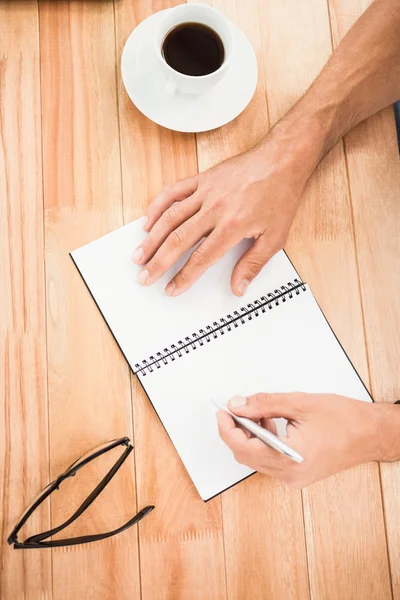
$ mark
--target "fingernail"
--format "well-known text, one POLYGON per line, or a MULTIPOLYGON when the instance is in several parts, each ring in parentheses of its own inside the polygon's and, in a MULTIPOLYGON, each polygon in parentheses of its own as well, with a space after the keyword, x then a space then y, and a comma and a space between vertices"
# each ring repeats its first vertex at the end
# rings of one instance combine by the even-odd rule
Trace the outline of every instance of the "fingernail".
POLYGON ((142 285, 145 285, 147 282, 149 278, 149 274, 148 270, 144 269, 138 274, 137 279, 138 283, 142 285))
POLYGON ((245 293, 250 282, 250 281, 246 279, 242 279, 239 284, 238 286, 238 290, 241 295, 242 295, 245 293))
POLYGON ((139 247, 133 252, 132 257, 133 262, 138 263, 140 262, 143 257, 144 253, 143 248, 139 247))
POLYGON ((245 406, 247 402, 247 398, 245 397, 238 396, 234 396, 229 402, 232 408, 238 408, 243 407, 245 406))
POLYGON ((172 296, 174 291, 176 287, 176 285, 174 281, 172 281, 166 286, 165 291, 168 296, 172 296))
POLYGON ((148 217, 146 216, 145 216, 142 223, 142 229, 145 230, 146 230, 147 225, 148 221, 148 217))

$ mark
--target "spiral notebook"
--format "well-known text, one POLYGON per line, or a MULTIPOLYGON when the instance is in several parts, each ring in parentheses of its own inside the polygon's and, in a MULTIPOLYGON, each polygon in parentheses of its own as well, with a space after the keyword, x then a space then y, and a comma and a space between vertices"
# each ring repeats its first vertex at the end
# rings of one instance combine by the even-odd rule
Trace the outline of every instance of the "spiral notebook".
POLYGON ((207 500, 249 476, 253 470, 236 462, 231 452, 219 438, 211 397, 227 400, 234 395, 248 395, 258 392, 327 392, 345 395, 365 401, 371 401, 370 395, 341 347, 308 287, 283 251, 277 253, 249 287, 244 297, 235 297, 230 290, 230 276, 236 261, 249 245, 245 241, 233 248, 186 293, 176 298, 166 297, 164 290, 166 284, 188 258, 188 253, 155 285, 143 288, 135 281, 140 268, 131 262, 132 252, 146 235, 139 219, 71 253, 72 258, 132 370, 136 374, 167 432, 202 499, 207 500))

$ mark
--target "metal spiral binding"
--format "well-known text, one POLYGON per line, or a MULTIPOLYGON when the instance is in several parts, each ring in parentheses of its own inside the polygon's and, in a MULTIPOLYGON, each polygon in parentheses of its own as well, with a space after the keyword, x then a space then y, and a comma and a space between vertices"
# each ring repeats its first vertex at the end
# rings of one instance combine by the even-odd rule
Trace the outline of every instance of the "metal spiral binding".
POLYGON ((135 365, 135 374, 141 373, 144 376, 163 366, 204 345, 245 323, 260 315, 260 313, 265 313, 267 309, 271 310, 274 306, 278 306, 281 301, 285 302, 306 289, 305 283, 295 278, 294 281, 287 284, 262 297, 219 320, 193 334, 155 354, 135 365))

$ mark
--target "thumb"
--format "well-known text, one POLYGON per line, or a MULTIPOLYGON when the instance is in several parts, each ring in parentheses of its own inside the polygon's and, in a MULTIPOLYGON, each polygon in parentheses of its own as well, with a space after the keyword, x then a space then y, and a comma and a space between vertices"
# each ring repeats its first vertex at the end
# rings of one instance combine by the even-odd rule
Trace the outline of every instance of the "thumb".
POLYGON ((306 412, 306 402, 303 398, 307 398, 307 394, 287 393, 289 394, 271 394, 260 393, 246 397, 236 396, 229 401, 228 406, 229 410, 234 414, 258 421, 264 418, 267 419, 283 417, 292 421, 299 421, 301 417, 306 412))
POLYGON ((237 263, 233 271, 231 279, 231 287, 234 294, 241 296, 246 292, 248 286, 251 282, 259 273, 275 252, 271 248, 268 238, 262 236, 254 242, 252 247, 243 254, 237 263))

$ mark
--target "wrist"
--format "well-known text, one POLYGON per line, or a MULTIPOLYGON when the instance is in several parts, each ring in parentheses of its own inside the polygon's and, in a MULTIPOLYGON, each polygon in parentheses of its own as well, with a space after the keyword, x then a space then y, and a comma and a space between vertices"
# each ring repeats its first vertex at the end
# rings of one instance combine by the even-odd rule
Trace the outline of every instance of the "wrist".
POLYGON ((268 134, 257 147, 264 159, 273 155, 281 167, 289 171, 296 182, 302 190, 318 165, 328 150, 330 126, 333 116, 334 109, 330 107, 321 108, 316 106, 314 102, 306 94, 282 119, 275 124, 268 134))
POLYGON ((373 409, 373 427, 371 433, 371 447, 373 451, 373 460, 387 462, 400 460, 400 405, 396 405, 385 403, 376 403, 370 407, 373 409))

